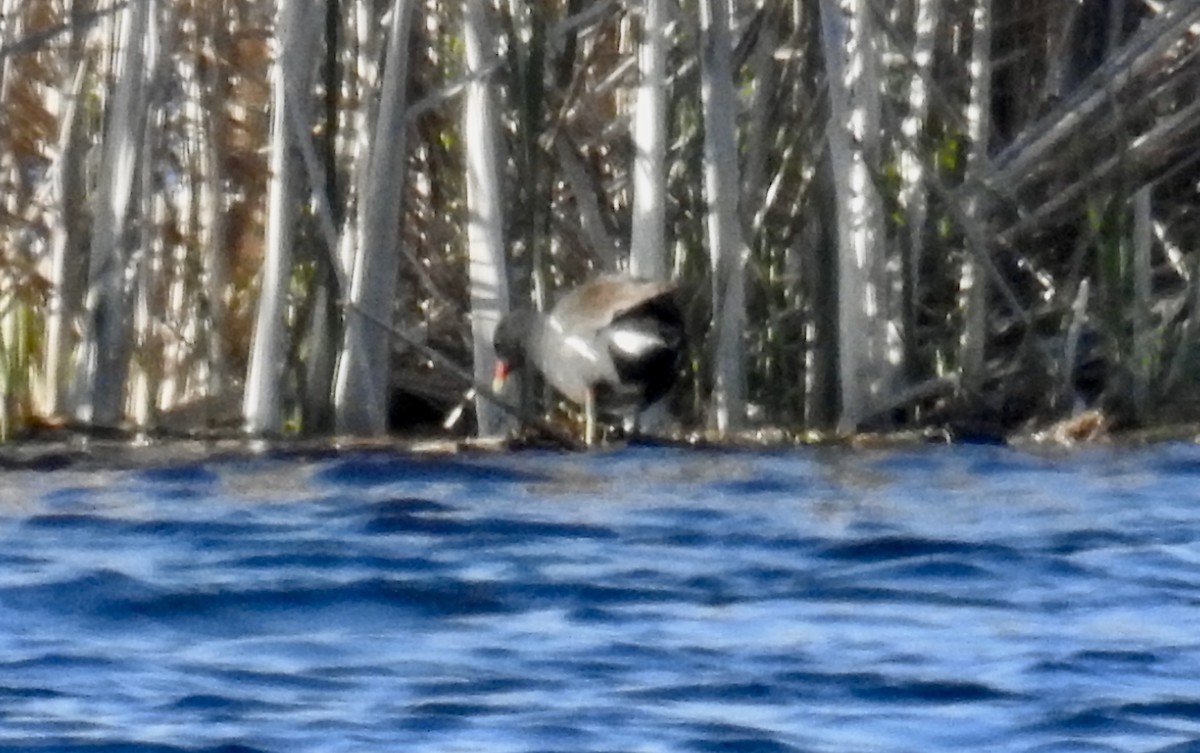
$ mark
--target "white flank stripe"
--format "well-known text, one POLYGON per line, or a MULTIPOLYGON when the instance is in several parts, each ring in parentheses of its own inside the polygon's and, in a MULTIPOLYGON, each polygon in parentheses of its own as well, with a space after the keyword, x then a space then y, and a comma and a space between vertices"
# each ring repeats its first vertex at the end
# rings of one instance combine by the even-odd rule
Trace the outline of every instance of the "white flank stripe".
POLYGON ((571 335, 564 339, 565 344, 570 348, 589 360, 594 362, 598 360, 598 355, 595 350, 583 339, 578 336, 571 335))

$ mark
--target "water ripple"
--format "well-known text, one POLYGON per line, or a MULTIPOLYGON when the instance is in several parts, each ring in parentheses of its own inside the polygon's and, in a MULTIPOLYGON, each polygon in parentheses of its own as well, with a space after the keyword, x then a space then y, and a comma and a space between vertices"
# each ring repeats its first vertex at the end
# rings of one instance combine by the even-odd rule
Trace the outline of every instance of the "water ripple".
POLYGON ((109 469, 71 457, 16 469, 20 502, 0 509, 0 749, 40 751, 521 751, 1022 751, 1200 751, 1200 644, 1195 639, 1200 598, 1200 450, 1188 444, 1050 457, 985 446, 878 451, 704 452, 648 446, 586 454, 420 457, 390 452, 286 452, 109 469))

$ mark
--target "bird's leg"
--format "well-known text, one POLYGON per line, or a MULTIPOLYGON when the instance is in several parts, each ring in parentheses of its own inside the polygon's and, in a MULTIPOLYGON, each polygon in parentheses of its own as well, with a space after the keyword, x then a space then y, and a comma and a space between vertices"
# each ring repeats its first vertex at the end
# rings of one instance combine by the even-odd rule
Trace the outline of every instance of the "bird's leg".
POLYGON ((635 410, 632 415, 627 417, 624 423, 625 430, 627 439, 634 439, 640 434, 641 416, 641 411, 635 410))
POLYGON ((588 388, 585 393, 584 410, 585 408, 585 435, 586 443, 589 448, 595 445, 597 438, 596 434, 597 428, 596 423, 596 403, 594 390, 588 388))

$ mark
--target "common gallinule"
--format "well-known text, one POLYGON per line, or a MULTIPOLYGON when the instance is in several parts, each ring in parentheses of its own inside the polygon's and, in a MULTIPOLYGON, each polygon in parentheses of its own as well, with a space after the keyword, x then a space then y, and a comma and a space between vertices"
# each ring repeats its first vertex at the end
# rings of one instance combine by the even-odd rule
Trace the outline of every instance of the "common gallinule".
POLYGON ((592 280, 570 291, 546 314, 521 309, 504 317, 493 334, 497 362, 493 389, 499 392, 509 371, 531 364, 562 394, 585 408, 587 445, 595 444, 597 412, 637 419, 640 412, 666 395, 676 378, 685 344, 683 317, 674 296, 675 285, 616 275, 607 275, 592 280))

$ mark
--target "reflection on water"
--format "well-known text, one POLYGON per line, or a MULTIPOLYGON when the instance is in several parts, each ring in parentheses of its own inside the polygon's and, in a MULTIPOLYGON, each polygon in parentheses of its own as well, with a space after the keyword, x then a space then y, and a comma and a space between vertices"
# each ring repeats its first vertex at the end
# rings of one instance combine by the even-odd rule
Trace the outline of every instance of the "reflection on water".
POLYGON ((1197 751, 1200 744, 1200 448, 1177 444, 1145 450, 1104 450, 1048 459, 995 447, 943 447, 897 451, 807 450, 755 453, 636 448, 585 455, 529 454, 436 459, 389 454, 196 460, 147 469, 101 470, 64 462, 52 472, 11 470, 0 476, 0 745, 4 750, 533 751, 1197 751))

